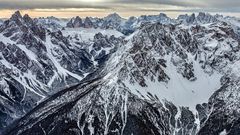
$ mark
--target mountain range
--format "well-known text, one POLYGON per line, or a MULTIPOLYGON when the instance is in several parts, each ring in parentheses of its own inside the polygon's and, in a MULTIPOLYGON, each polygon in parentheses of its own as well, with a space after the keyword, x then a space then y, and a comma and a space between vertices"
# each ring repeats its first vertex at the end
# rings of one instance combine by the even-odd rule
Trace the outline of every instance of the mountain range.
POLYGON ((219 135, 235 135, 240 134, 240 61, 240 19, 233 17, 203 13, 188 15, 180 15, 177 19, 173 19, 162 13, 158 15, 143 15, 139 17, 132 17, 125 19, 114 13, 102 18, 96 18, 90 17, 82 18, 78 16, 70 19, 61 19, 53 17, 41 18, 31 18, 27 14, 22 16, 18 10, 8 19, 0 23, 0 134, 7 135, 45 134, 50 135, 62 134, 71 135, 170 135, 219 135))

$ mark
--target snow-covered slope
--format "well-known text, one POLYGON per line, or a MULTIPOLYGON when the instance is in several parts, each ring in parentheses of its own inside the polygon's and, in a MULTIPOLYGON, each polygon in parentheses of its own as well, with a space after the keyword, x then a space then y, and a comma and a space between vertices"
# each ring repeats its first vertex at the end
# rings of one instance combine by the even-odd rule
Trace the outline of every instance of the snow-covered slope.
POLYGON ((70 36, 74 37, 75 36, 79 36, 77 37, 79 41, 83 41, 88 42, 93 41, 95 35, 99 33, 103 34, 105 36, 109 36, 109 37, 113 35, 116 37, 120 37, 124 35, 123 34, 115 30, 107 29, 106 30, 104 29, 96 28, 98 29, 92 28, 67 28, 64 30, 62 30, 64 36, 70 36))

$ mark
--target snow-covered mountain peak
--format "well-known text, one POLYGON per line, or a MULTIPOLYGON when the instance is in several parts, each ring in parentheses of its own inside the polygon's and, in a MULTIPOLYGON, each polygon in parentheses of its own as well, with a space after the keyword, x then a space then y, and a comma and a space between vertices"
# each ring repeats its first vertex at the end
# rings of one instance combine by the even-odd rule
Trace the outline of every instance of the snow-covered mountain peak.
POLYGON ((26 13, 23 17, 20 12, 21 11, 16 11, 10 18, 8 21, 11 23, 14 23, 20 27, 24 25, 26 26, 27 25, 33 25, 33 19, 27 14, 26 13))
POLYGON ((106 21, 120 21, 124 19, 119 15, 120 14, 115 13, 111 14, 110 14, 104 18, 106 21))
POLYGON ((13 14, 12 15, 10 19, 15 20, 23 18, 22 17, 21 13, 19 12, 21 11, 17 11, 13 14))
POLYGON ((168 16, 164 13, 160 13, 159 15, 160 17, 164 17, 167 18, 168 16))
POLYGON ((213 23, 218 21, 218 16, 214 16, 208 13, 200 12, 199 11, 198 15, 195 15, 195 13, 191 14, 190 16, 186 14, 184 15, 179 15, 177 20, 178 20, 184 23, 191 24, 208 24, 213 23))
MULTIPOLYGON (((46 17, 46 19, 58 21, 62 20, 58 18, 53 16, 48 16, 50 17, 46 17)), ((44 18, 43 17, 43 19, 44 19, 44 18)))

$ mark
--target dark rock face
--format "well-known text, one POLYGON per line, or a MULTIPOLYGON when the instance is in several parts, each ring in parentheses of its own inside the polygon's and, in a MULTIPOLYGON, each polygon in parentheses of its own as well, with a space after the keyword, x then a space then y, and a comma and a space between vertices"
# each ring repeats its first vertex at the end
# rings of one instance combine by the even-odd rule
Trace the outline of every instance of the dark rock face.
POLYGON ((90 19, 89 17, 86 17, 84 21, 84 28, 94 28, 94 24, 93 23, 90 19))
POLYGON ((72 28, 76 28, 83 27, 83 23, 82 20, 78 15, 77 17, 72 19, 67 23, 67 27, 72 28))
POLYGON ((186 15, 181 15, 178 17, 178 21, 179 20, 184 23, 191 24, 205 24, 214 23, 218 21, 217 16, 213 16, 207 13, 200 12, 198 15, 195 15, 194 13, 191 15, 190 16, 186 15))
POLYGON ((238 99, 239 98, 237 93, 239 92, 239 88, 233 86, 239 84, 239 80, 236 82, 232 80, 228 80, 218 91, 216 91, 210 99, 210 101, 207 106, 210 106, 212 111, 210 116, 204 121, 204 125, 203 126, 199 132, 199 135, 208 134, 218 134, 225 130, 228 134, 232 135, 237 134, 239 133, 239 129, 240 128, 235 125, 239 125, 239 105, 235 103, 237 103, 236 99, 238 99))
POLYGON ((195 14, 192 14, 187 20, 186 22, 192 24, 190 23, 194 23, 195 19, 195 14))
POLYGON ((67 23, 66 27, 73 28, 73 19, 72 19, 67 23))
POLYGON ((203 13, 201 11, 197 17, 197 20, 202 23, 208 23, 217 22, 217 18, 216 17, 211 15, 207 13, 203 13))
POLYGON ((82 20, 79 16, 77 16, 74 21, 73 24, 73 28, 81 27, 83 25, 82 20))

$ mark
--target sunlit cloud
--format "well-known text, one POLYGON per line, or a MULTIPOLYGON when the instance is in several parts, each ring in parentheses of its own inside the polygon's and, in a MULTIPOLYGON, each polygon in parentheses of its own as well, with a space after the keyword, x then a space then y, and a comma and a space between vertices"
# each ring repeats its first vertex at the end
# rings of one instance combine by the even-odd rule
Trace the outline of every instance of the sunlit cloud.
POLYGON ((58 9, 34 9, 31 11, 40 12, 105 12, 106 10, 107 9, 99 8, 62 8, 58 9))

